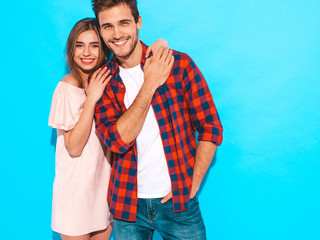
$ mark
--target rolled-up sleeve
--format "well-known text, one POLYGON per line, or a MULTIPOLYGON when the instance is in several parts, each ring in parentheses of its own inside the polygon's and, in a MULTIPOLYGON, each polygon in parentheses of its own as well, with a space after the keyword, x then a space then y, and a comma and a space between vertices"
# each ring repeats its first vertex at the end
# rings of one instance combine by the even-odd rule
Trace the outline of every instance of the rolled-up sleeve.
POLYGON ((198 141, 210 141, 217 145, 217 146, 221 145, 223 138, 222 134, 223 128, 216 108, 211 94, 206 82, 202 74, 192 59, 187 55, 186 56, 183 77, 184 82, 186 87, 186 91, 187 99, 189 107, 189 112, 193 127, 199 132, 198 141))
MULTIPOLYGON (((128 149, 132 146, 134 142, 127 144, 122 140, 120 135, 117 129, 117 121, 121 115, 120 111, 113 104, 107 93, 109 92, 106 90, 99 101, 97 102, 95 110, 95 119, 96 129, 98 134, 106 146, 113 152, 120 154, 126 153, 128 149)), ((108 90, 108 85, 107 88, 108 90)))

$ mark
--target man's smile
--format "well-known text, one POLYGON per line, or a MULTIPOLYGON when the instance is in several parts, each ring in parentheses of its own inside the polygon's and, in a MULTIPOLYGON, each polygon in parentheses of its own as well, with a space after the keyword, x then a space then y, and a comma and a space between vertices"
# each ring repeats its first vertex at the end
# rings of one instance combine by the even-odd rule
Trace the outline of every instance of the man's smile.
POLYGON ((126 40, 116 41, 112 41, 114 45, 115 44, 117 47, 121 47, 125 46, 125 45, 129 39, 124 39, 126 40))

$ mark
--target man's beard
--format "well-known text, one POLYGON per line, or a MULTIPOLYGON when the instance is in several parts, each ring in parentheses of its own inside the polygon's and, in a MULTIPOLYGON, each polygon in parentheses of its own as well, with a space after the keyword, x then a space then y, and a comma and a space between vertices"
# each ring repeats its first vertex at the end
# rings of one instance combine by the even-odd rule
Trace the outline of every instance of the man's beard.
POLYGON ((115 52, 113 51, 114 54, 116 58, 120 58, 125 59, 127 60, 129 57, 130 59, 130 57, 134 51, 137 45, 138 41, 138 30, 137 30, 135 38, 132 38, 133 40, 130 46, 130 48, 128 53, 123 53, 121 56, 119 53, 119 55, 115 52))

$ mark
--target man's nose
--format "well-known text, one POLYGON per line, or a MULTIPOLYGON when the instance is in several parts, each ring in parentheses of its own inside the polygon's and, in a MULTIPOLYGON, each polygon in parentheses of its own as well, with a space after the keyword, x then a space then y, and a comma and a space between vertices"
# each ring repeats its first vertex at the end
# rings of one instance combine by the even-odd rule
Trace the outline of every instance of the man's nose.
POLYGON ((121 29, 119 27, 115 27, 114 30, 113 37, 116 39, 120 39, 121 35, 121 29))

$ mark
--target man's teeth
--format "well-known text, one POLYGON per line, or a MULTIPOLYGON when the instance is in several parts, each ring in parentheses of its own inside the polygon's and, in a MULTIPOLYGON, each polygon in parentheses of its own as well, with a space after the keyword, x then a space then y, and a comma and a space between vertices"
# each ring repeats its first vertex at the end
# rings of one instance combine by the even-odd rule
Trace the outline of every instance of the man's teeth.
POLYGON ((115 42, 116 45, 120 45, 124 44, 127 40, 126 40, 119 42, 115 42))

